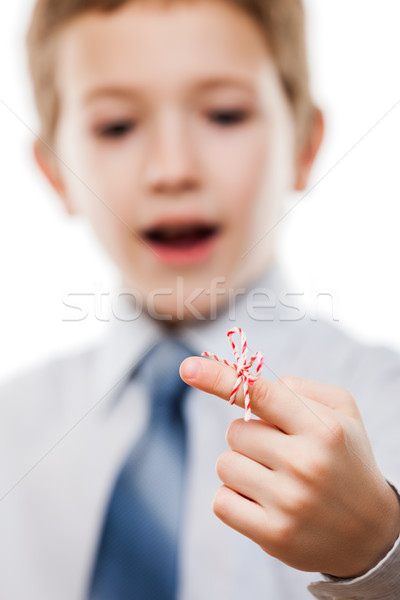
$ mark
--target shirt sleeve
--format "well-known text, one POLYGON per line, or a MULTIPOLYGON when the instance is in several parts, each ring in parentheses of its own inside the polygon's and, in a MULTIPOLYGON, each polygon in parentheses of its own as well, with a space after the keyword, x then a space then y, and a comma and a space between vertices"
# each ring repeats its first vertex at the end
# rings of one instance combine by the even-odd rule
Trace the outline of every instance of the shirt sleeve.
MULTIPOLYGON (((398 600, 400 597, 400 535, 391 550, 376 566, 360 577, 349 579, 334 578, 323 575, 324 579, 321 581, 311 583, 307 589, 319 600, 398 600)), ((395 492, 399 499, 399 494, 397 489, 393 485, 389 483, 395 492)))

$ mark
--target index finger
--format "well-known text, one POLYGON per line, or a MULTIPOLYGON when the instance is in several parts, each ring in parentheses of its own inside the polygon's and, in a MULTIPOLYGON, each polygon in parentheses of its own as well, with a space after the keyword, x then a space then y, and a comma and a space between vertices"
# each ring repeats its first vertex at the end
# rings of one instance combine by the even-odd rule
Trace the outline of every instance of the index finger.
MULTIPOLYGON (((284 432, 289 434, 304 433, 315 427, 316 420, 321 421, 327 411, 332 411, 328 407, 308 398, 301 396, 287 386, 259 377, 249 387, 251 410, 257 416, 275 425, 284 432)), ((201 390, 218 396, 226 400, 230 400, 230 395, 237 378, 236 372, 230 367, 206 358, 194 357, 188 357, 182 363, 180 369, 180 375, 186 383, 201 390)), ((244 407, 243 385, 241 385, 236 395, 235 404, 244 407)))

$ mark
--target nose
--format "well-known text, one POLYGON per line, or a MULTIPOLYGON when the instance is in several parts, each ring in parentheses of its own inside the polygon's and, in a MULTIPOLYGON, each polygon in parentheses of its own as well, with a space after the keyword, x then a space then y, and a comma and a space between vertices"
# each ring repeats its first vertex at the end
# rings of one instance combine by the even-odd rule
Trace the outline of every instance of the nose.
POLYGON ((196 189, 199 185, 198 172, 195 162, 193 142, 189 125, 182 117, 171 111, 164 114, 153 127, 149 150, 145 166, 145 182, 147 190, 154 194, 174 196, 196 189))

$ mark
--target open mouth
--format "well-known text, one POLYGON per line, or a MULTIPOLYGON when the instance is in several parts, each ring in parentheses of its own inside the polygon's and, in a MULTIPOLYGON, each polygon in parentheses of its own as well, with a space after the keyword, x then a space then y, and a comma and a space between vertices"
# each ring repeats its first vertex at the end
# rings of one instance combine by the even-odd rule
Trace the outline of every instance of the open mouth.
POLYGON ((145 239, 152 244, 172 249, 189 249, 208 241, 216 236, 219 228, 217 226, 202 224, 192 224, 188 225, 171 225, 157 226, 146 231, 144 235, 145 239))
POLYGON ((148 245, 153 249, 155 255, 163 264, 172 266, 187 267, 202 263, 210 258, 215 250, 215 245, 217 242, 221 227, 208 223, 191 221, 185 223, 169 222, 161 223, 150 228, 143 232, 143 236, 148 245))

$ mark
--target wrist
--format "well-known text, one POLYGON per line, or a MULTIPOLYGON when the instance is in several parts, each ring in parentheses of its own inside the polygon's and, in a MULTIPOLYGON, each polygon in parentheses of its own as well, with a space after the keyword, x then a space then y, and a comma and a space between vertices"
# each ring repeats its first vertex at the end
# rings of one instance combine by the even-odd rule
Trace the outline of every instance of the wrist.
POLYGON ((357 562, 348 563, 349 570, 331 574, 324 574, 335 579, 353 579, 362 576, 375 567, 391 550, 399 536, 400 532, 400 496, 395 488, 390 482, 386 482, 387 486, 385 490, 385 499, 383 507, 380 512, 380 519, 371 524, 369 534, 369 541, 365 541, 362 547, 362 551, 357 554, 357 562))

